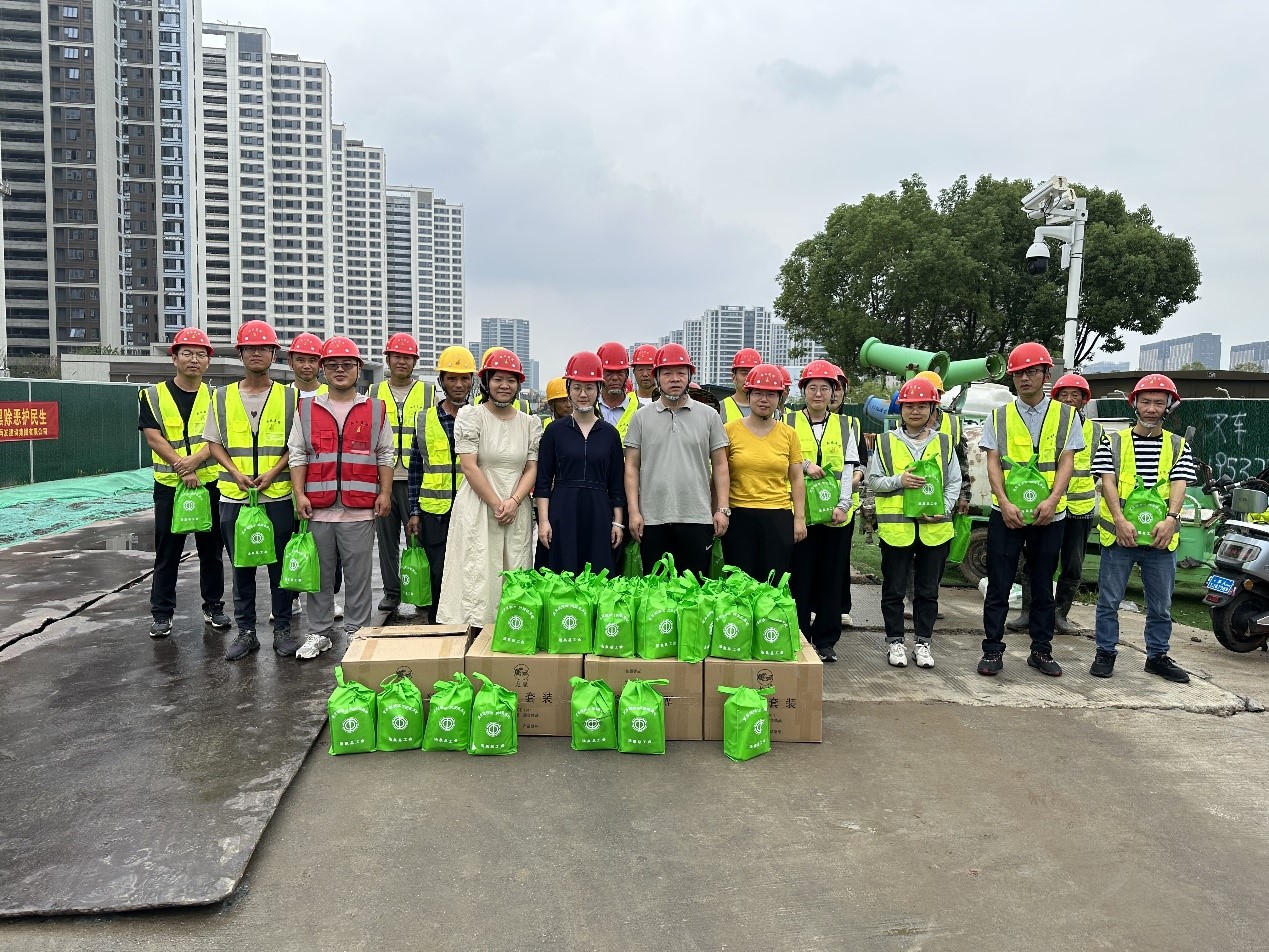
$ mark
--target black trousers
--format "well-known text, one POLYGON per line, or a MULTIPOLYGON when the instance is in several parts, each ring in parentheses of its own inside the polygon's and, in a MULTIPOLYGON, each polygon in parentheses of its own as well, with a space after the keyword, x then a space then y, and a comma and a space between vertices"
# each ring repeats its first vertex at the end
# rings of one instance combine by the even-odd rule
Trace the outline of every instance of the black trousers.
POLYGON ((842 568, 846 536, 843 528, 826 525, 808 526, 807 538, 793 547, 791 588, 797 608, 799 627, 818 650, 835 646, 841 635, 840 615, 842 568))
POLYGON ((430 578, 432 589, 432 605, 424 609, 429 624, 435 624, 436 608, 440 601, 440 595, 450 522, 450 513, 440 515, 424 512, 421 515, 421 525, 420 536, 429 561, 430 578))
MULTIPOLYGON (((150 599, 152 617, 156 620, 170 620, 175 613, 177 577, 187 535, 171 533, 171 526, 176 489, 156 482, 153 489, 155 519, 154 530, 155 559, 150 599)), ((222 608, 225 588, 222 553, 224 546, 220 528, 220 495, 215 483, 204 484, 210 495, 212 525, 209 532, 194 533, 199 562, 202 609, 222 608)))
POLYGON ((860 518, 860 512, 858 509, 850 523, 838 531, 844 534, 845 538, 842 561, 841 604, 841 614, 850 614, 852 610, 852 600, 850 579, 851 571, 851 556, 855 527, 860 518))
POLYGON ((937 616, 939 587, 950 548, 951 541, 933 546, 926 545, 918 537, 912 546, 895 546, 880 540, 882 563, 882 586, 881 607, 887 642, 902 642, 904 638, 904 600, 909 584, 913 585, 914 642, 929 644, 937 616))
MULTIPOLYGON (((276 561, 267 566, 274 632, 288 632, 291 624, 294 592, 280 588, 281 567, 285 548, 295 529, 294 499, 290 496, 276 501, 270 500, 263 505, 273 527, 276 561)), ((256 631, 256 583, 257 567, 245 568, 233 568, 233 588, 235 621, 239 631, 256 631)), ((232 563, 234 547, 234 527, 244 504, 222 502, 220 519, 226 546, 232 563)))
POLYGON ((1064 520, 1046 525, 1032 525, 1017 529, 1007 527, 999 511, 992 510, 988 526, 988 563, 987 567, 988 587, 983 612, 984 637, 982 648, 984 653, 1001 653, 1005 650, 1004 627, 1008 612, 1008 602, 1020 558, 1024 552, 1030 588, 1029 631, 1032 652, 1050 653, 1055 621, 1055 605, 1052 580, 1057 567, 1065 531, 1064 520))
POLYGON ((1089 533, 1094 524, 1094 517, 1091 513, 1085 517, 1072 517, 1069 513, 1063 522, 1064 530, 1060 556, 1060 571, 1055 598, 1057 607, 1062 610, 1069 609, 1080 588, 1089 533))
POLYGON ((725 563, 743 570, 754 579, 765 581, 774 573, 772 583, 777 584, 784 573, 790 571, 793 547, 793 512, 788 509, 733 508, 727 532, 722 540, 725 563))
POLYGON ((650 573, 658 560, 667 553, 672 554, 677 571, 692 571, 698 580, 706 576, 709 566, 714 535, 713 524, 673 523, 671 524, 645 525, 640 550, 645 573, 650 573))

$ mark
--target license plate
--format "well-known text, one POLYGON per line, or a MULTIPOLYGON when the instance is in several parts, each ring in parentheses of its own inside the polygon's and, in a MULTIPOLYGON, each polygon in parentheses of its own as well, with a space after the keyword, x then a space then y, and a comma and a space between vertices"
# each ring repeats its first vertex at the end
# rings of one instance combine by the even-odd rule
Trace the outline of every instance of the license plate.
POLYGON ((1235 581, 1218 575, 1210 575, 1206 582, 1206 588, 1212 591, 1222 594, 1229 594, 1233 592, 1235 585, 1235 581))

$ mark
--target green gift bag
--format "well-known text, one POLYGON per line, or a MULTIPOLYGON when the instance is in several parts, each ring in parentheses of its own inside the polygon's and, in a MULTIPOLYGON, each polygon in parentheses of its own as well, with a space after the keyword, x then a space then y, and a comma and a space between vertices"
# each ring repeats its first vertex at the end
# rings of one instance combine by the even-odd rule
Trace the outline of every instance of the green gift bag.
POLYGON ((640 544, 633 539, 625 546, 622 575, 627 578, 641 578, 643 574, 643 569, 640 544))
POLYGON ((627 658, 635 657, 635 623, 637 603, 640 592, 640 579, 622 577, 610 581, 597 591, 593 652, 598 655, 627 658))
POLYGON ((1167 502, 1158 494, 1158 489, 1167 483, 1166 479, 1158 481, 1153 487, 1147 487, 1138 476, 1135 487, 1123 502, 1122 509, 1124 516, 1133 526, 1136 532, 1138 546, 1150 546, 1153 541, 1153 532, 1156 525, 1167 517, 1167 502))
POLYGON ((174 534, 185 534, 210 531, 212 527, 211 503, 209 491, 203 486, 189 487, 182 483, 176 487, 170 531, 174 534))
POLYGON ((420 749, 423 738, 423 702, 421 692, 407 675, 399 671, 381 682, 381 690, 376 697, 376 749, 380 751, 394 751, 420 749))
POLYGON ((553 654, 580 653, 592 653, 594 610, 585 586, 568 571, 544 579, 542 587, 544 595, 544 612, 547 641, 546 650, 553 654))
POLYGON ((407 545, 401 556, 400 567, 401 601, 414 606, 425 607, 433 604, 433 596, 431 582, 430 564, 425 550, 418 536, 414 535, 407 538, 407 545))
POLYGON ((776 585, 761 585, 756 587, 753 601, 754 629, 752 659, 783 662, 796 660, 800 647, 800 634, 795 603, 789 585, 790 573, 784 573, 776 585))
POLYGON ((375 728, 376 698, 374 690, 356 681, 345 681, 341 666, 335 666, 337 685, 328 700, 328 715, 331 737, 330 754, 335 755, 369 752, 376 750, 376 733, 375 728))
POLYGON ((677 606, 670 590, 670 582, 675 576, 672 556, 667 555, 658 561, 651 574, 645 578, 636 618, 636 655, 644 660, 676 656, 678 645, 677 606))
POLYGON ((618 749, 623 753, 665 754, 664 698, 654 687, 670 683, 667 679, 655 679, 649 680, 631 679, 625 683, 618 705, 618 749))
POLYGON ((925 479, 924 486, 903 489, 903 515, 910 518, 916 518, 924 516, 943 516, 945 512, 943 493, 943 475, 940 461, 936 458, 923 458, 915 461, 909 469, 912 474, 925 479))
MULTIPOLYGON (((698 586, 694 583, 684 590, 678 601, 678 641, 677 660, 689 663, 698 663, 708 656, 714 629, 715 607, 715 593, 719 584, 710 580, 703 586, 698 586)), ((683 577, 692 579, 691 572, 685 572, 683 577)))
POLYGON ((959 513, 955 513, 952 518, 954 533, 949 555, 949 563, 958 564, 963 561, 968 551, 971 539, 973 524, 969 516, 959 513))
POLYGON ((805 493, 806 497, 805 516, 807 525, 815 525, 832 523, 833 513, 840 499, 840 485, 838 479, 826 471, 823 476, 815 479, 809 478, 805 479, 805 493))
POLYGON ((573 689, 571 697, 572 749, 580 751, 617 749, 617 728, 614 693, 603 679, 589 680, 579 677, 570 677, 570 683, 573 689))
POLYGON ((758 689, 745 686, 737 687, 719 686, 717 690, 728 697, 723 706, 723 748, 727 758, 738 762, 747 761, 770 751, 771 744, 767 697, 775 691, 773 687, 758 689))
POLYGON ((468 751, 474 755, 494 755, 515 754, 517 750, 517 694, 493 682, 483 674, 474 673, 474 677, 485 686, 475 694, 472 707, 471 736, 468 751))
POLYGON ((491 646, 492 651, 503 653, 534 654, 538 649, 538 634, 542 621, 543 601, 535 574, 527 570, 513 570, 502 573, 504 582, 497 612, 491 646))
POLYGON ((248 502, 242 505, 234 527, 235 539, 233 563, 236 568, 248 568, 273 564, 277 561, 273 526, 264 507, 258 501, 258 491, 253 488, 248 490, 248 502))
POLYGON ((462 751, 467 749, 470 741, 474 688, 464 672, 456 672, 451 680, 438 681, 434 683, 434 692, 429 702, 428 714, 421 747, 428 751, 462 751))
POLYGON ((279 584, 281 588, 301 592, 316 592, 320 590, 320 560, 314 538, 308 527, 308 520, 300 520, 297 528, 284 549, 282 569, 279 584))
POLYGON ((708 577, 712 579, 718 579, 723 577, 724 562, 725 562, 721 537, 714 537, 711 549, 711 556, 708 577))
POLYGON ((729 576, 719 589, 715 598, 715 611, 710 656, 735 660, 747 660, 752 657, 754 628, 753 580, 741 570, 730 566, 724 570, 729 576))
POLYGON ((1010 464, 1004 478, 1005 492, 1008 500, 1021 510, 1025 524, 1033 523, 1036 509, 1048 496, 1050 492, 1049 484, 1036 465, 1038 455, 1034 454, 1026 463, 1018 464, 1006 456, 1001 458, 1010 464))

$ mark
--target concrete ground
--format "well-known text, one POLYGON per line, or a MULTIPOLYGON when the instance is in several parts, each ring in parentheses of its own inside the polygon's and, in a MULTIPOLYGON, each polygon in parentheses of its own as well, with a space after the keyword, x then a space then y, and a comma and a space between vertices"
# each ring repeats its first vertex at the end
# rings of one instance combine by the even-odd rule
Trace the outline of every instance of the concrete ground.
MULTIPOLYGON (((976 676, 981 598, 974 590, 945 590, 933 671, 887 668, 881 646, 878 587, 855 587, 857 629, 844 631, 840 663, 826 668, 825 743, 775 746, 771 754, 742 765, 725 760, 719 743, 672 743, 666 757, 571 752, 567 738, 524 738, 514 758, 408 753, 329 758, 324 731, 267 829, 238 892, 216 906, 158 913, 0 922, 0 950, 339 949, 751 949, 1198 950, 1266 947, 1269 824, 1262 802, 1269 786, 1268 654, 1233 655, 1205 632, 1177 627, 1172 656, 1200 675, 1190 687, 1170 686, 1141 671, 1140 616, 1124 615, 1125 644, 1112 682, 1087 677, 1093 643, 1086 637, 1058 638, 1054 652, 1068 673, 1052 681, 1025 667, 1025 646, 1015 639, 997 680, 976 676)), ((1091 608, 1078 607, 1074 618, 1091 624, 1091 608)))

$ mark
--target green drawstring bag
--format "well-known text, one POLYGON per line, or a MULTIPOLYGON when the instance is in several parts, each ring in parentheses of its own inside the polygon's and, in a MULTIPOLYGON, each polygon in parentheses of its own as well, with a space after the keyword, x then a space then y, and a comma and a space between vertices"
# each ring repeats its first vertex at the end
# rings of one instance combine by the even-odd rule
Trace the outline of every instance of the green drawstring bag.
POLYGON ((212 527, 211 503, 209 491, 204 486, 190 487, 183 484, 177 486, 173 503, 171 530, 172 534, 185 534, 210 531, 212 527))
POLYGON ((281 575, 279 584, 281 588, 299 592, 316 592, 320 590, 320 560, 314 538, 308 527, 308 520, 301 520, 284 550, 281 575))
POLYGON ((840 499, 840 485, 838 479, 826 471, 824 476, 814 479, 808 477, 805 481, 805 493, 806 497, 805 516, 807 525, 816 525, 832 523, 833 513, 840 499))
POLYGON ((1158 494, 1158 489, 1166 484, 1168 480, 1160 480, 1152 487, 1147 487, 1138 475, 1136 479, 1136 486, 1123 502, 1122 509, 1124 516, 1135 527, 1138 546, 1150 546, 1153 542, 1153 530, 1167 515, 1167 502, 1158 494))
POLYGON ((710 656, 735 660, 747 660, 752 657, 754 628, 753 579, 739 569, 729 566, 724 570, 728 578, 720 587, 715 597, 715 611, 710 656))
POLYGON ((258 501, 258 489, 248 489, 248 502, 242 506, 235 524, 233 563, 236 568, 249 568, 273 564, 277 561, 274 545, 274 529, 265 509, 258 501))
POLYGON ((1020 509, 1026 524, 1033 524, 1035 511, 1050 493, 1049 484, 1036 465, 1038 454, 1034 454, 1026 463, 1018 464, 1005 455, 1002 459, 1011 465, 1005 474, 1005 493, 1010 502, 1020 509))
POLYGON ((723 750, 729 759, 739 762, 747 761, 770 751, 771 744, 767 697, 773 693, 774 687, 756 689, 745 686, 737 687, 719 686, 717 690, 728 697, 723 706, 723 750))
POLYGON ((381 682, 381 690, 376 697, 376 750, 383 751, 413 750, 421 748, 423 737, 423 702, 421 692, 407 675, 400 671, 381 682))
POLYGON ((464 672, 456 672, 451 680, 438 681, 434 683, 434 692, 430 700, 426 724, 423 735, 422 748, 428 751, 462 751, 467 749, 470 741, 474 688, 464 672))
POLYGON ((721 537, 714 537, 711 550, 711 557, 708 575, 709 579, 718 579, 723 577, 723 573, 725 562, 721 537))
POLYGON ((517 750, 517 694, 493 682, 483 674, 475 673, 474 677, 485 686, 475 694, 472 709, 471 736, 468 751, 474 755, 492 755, 515 754, 517 750))
POLYGON ((761 585, 756 587, 753 600, 754 630, 752 649, 752 659, 783 662, 796 660, 800 647, 800 634, 795 603, 789 585, 790 573, 784 573, 777 585, 761 585))
POLYGON ((433 605, 430 566, 426 551, 417 535, 407 537, 407 545, 401 556, 400 567, 401 601, 407 604, 423 607, 433 605))
POLYGON ((708 657, 714 630, 716 582, 708 581, 702 586, 697 586, 691 572, 685 572, 683 577, 693 582, 683 592, 678 601, 678 640, 677 657, 680 662, 697 663, 708 657))
POLYGON ((376 711, 376 695, 372 689, 356 681, 345 681, 341 666, 335 666, 337 685, 328 700, 328 715, 331 737, 330 754, 337 755, 370 752, 376 749, 375 715, 376 711))
POLYGON ((640 593, 640 579, 622 577, 612 580, 600 587, 597 593, 593 653, 604 656, 630 658, 635 656, 635 623, 637 604, 640 593))
POLYGON ((929 516, 942 517, 945 513, 943 494, 943 476, 941 463, 938 458, 922 458, 914 462, 908 471, 914 475, 926 479, 925 484, 917 488, 903 488, 903 516, 911 518, 929 516))
POLYGON ((973 524, 969 516, 959 513, 955 513, 952 518, 954 533, 949 554, 949 563, 958 564, 962 562, 968 552, 971 539, 973 524))
POLYGON ((617 727, 614 692, 603 679, 589 680, 579 677, 570 677, 571 688, 572 749, 578 751, 617 749, 617 727))
POLYGON ((643 569, 640 544, 633 539, 625 546, 622 575, 627 578, 641 578, 643 574, 643 569))
POLYGON ((644 659, 656 659, 675 656, 678 649, 677 605, 671 593, 670 583, 676 577, 672 556, 666 554, 655 566, 651 574, 644 579, 636 620, 636 655, 644 659))
POLYGON ((499 602, 491 645, 493 651, 501 653, 534 654, 538 651, 539 629, 542 623, 543 601, 536 576, 529 570, 503 571, 504 584, 499 602))
POLYGON ((544 603, 544 625, 547 636, 546 650, 553 654, 580 653, 592 653, 594 612, 587 586, 569 571, 544 577, 542 588, 544 603))
POLYGON ((664 697, 655 689, 655 685, 668 685, 668 679, 641 680, 633 679, 626 681, 618 705, 618 749, 623 753, 665 754, 664 697))

